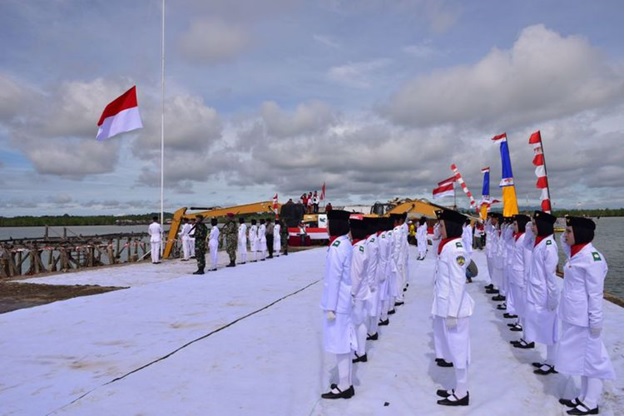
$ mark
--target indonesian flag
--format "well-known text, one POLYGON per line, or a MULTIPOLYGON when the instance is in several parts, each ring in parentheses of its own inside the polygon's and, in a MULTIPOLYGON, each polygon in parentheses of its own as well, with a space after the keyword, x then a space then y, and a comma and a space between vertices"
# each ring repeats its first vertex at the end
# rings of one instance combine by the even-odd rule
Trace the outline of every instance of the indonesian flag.
POLYGON ((319 198, 319 201, 321 201, 325 199, 325 191, 326 193, 325 181, 322 186, 321 191, 319 198))
POLYGON ((116 136, 116 135, 138 129, 143 127, 139 112, 136 94, 136 87, 134 86, 106 106, 97 124, 99 126, 96 140, 104 140, 116 136))
POLYGON ((433 189, 433 198, 436 199, 448 196, 454 196, 454 182, 449 182, 445 183, 445 180, 443 185, 439 185, 438 187, 433 189))
POLYGON ((273 210, 276 216, 277 219, 278 217, 278 194, 276 193, 272 199, 273 204, 272 207, 273 210))

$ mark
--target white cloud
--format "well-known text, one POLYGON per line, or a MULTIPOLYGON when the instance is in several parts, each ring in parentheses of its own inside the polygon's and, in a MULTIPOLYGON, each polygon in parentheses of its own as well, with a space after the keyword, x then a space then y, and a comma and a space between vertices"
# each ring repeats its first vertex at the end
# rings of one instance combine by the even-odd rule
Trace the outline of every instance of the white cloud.
POLYGON ((180 36, 180 40, 179 44, 184 57, 193 62, 206 63, 217 63, 229 61, 240 55, 250 43, 250 39, 249 35, 244 28, 232 23, 228 23, 217 19, 199 19, 192 22, 188 30, 180 36))
POLYGON ((356 88, 368 88, 372 86, 376 72, 388 66, 392 62, 388 59, 378 59, 376 60, 352 63, 342 65, 333 67, 328 70, 328 77, 331 81, 348 86, 356 88))

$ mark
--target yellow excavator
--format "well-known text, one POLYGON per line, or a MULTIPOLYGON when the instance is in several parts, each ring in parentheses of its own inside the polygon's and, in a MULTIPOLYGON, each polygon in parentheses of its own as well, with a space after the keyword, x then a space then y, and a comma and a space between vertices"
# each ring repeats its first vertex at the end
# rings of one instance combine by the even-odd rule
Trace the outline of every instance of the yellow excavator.
POLYGON ((413 214, 416 216, 424 216, 431 219, 435 219, 436 217, 435 211, 437 210, 444 209, 444 207, 439 205, 434 204, 424 199, 397 199, 397 198, 386 203, 376 203, 371 207, 371 216, 387 216, 391 214, 396 214, 407 213, 408 215, 413 214))
MULTIPOLYGON (((173 250, 175 244, 177 240, 180 227, 183 218, 192 219, 201 214, 203 218, 214 218, 225 217, 228 213, 232 213, 236 216, 244 214, 254 214, 269 213, 274 214, 274 201, 263 201, 249 204, 226 207, 211 207, 203 208, 193 207, 189 208, 185 207, 179 209, 174 213, 169 231, 167 240, 163 255, 163 258, 169 258, 173 250), (187 213, 188 209, 195 211, 187 213)), ((278 212, 280 212, 281 203, 277 205, 278 212)))

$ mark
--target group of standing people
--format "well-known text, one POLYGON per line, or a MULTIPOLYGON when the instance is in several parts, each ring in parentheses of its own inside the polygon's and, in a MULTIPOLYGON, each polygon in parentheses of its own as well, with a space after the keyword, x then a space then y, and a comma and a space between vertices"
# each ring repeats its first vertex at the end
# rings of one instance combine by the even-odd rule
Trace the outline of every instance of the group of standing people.
POLYGON ((330 390, 320 397, 327 399, 350 398, 355 394, 352 378, 352 364, 368 362, 366 342, 379 340, 378 327, 389 325, 389 315, 396 313, 396 307, 404 304, 404 293, 408 286, 408 227, 406 223, 406 214, 393 215, 389 218, 366 218, 341 210, 331 210, 328 214, 329 247, 327 252, 321 308, 323 313, 324 350, 336 356, 339 382, 330 384, 330 390))
POLYGON ((272 258, 279 255, 282 249, 283 254, 287 255, 288 251, 287 244, 287 228, 281 220, 260 219, 258 227, 256 219, 252 219, 250 227, 248 228, 243 217, 239 218, 239 226, 234 222, 234 213, 228 213, 225 224, 220 231, 217 218, 212 218, 210 231, 204 223, 203 215, 198 215, 190 222, 187 218, 183 218, 183 224, 179 235, 182 241, 183 255, 183 261, 189 260, 193 251, 199 268, 192 274, 204 274, 206 266, 207 239, 211 262, 209 271, 217 270, 217 257, 220 234, 224 234, 225 247, 230 261, 225 267, 236 267, 237 252, 241 260, 240 264, 245 264, 248 260, 248 241, 253 258, 249 261, 254 262, 258 260, 263 261, 267 258, 272 258))
POLYGON ((522 338, 510 343, 517 349, 534 349, 537 342, 546 346, 546 358, 541 362, 532 362, 533 373, 544 376, 560 373, 581 377, 580 395, 572 399, 562 398, 558 401, 569 409, 566 414, 575 415, 598 414, 604 379, 615 379, 615 372, 605 347, 600 337, 603 325, 603 287, 608 268, 603 255, 596 250, 592 243, 595 231, 595 223, 590 218, 566 216, 566 228, 560 239, 562 249, 566 257, 563 273, 564 278, 561 292, 557 281, 558 249, 554 234, 555 216, 541 211, 535 211, 532 218, 521 214, 507 219, 498 213, 492 213, 485 226, 487 262, 491 283, 485 287, 487 293, 496 295, 491 300, 505 302, 498 305, 498 309, 506 310, 502 317, 516 320, 508 324, 510 331, 522 332, 522 338))

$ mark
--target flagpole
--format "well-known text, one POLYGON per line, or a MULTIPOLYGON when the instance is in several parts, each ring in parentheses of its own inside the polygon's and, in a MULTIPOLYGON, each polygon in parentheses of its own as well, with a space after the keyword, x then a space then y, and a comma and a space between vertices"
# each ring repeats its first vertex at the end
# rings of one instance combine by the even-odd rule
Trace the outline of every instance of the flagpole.
POLYGON ((547 195, 548 195, 548 200, 550 201, 550 205, 552 202, 549 189, 549 185, 548 174, 547 170, 545 154, 543 146, 543 140, 540 140, 541 150, 543 160, 543 164, 545 175, 547 195))
MULTIPOLYGON (((165 0, 162 0, 162 11, 161 44, 161 97, 162 101, 161 106, 161 154, 160 169, 161 173, 160 178, 160 214, 161 230, 163 230, 164 224, 164 120, 165 98, 165 75, 164 77, 165 69, 165 0)), ((163 253, 163 244, 161 244, 161 256, 163 253)))

